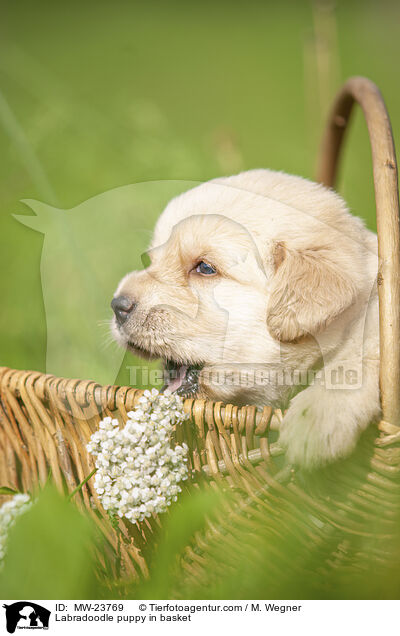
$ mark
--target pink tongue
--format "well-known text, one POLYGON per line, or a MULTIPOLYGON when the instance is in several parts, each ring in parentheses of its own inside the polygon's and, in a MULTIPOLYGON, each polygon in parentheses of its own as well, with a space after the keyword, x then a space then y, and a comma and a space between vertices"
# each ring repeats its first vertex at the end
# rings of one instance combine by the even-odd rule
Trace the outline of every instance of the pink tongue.
POLYGON ((171 378, 171 380, 170 380, 167 388, 172 392, 176 391, 182 384, 184 380, 188 367, 187 365, 183 365, 174 370, 174 376, 176 373, 176 377, 171 378))

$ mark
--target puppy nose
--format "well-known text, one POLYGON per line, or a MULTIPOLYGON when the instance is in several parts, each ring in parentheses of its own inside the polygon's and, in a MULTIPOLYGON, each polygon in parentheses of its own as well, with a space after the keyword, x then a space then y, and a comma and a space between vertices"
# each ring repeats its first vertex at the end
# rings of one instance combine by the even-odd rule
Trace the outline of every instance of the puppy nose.
POLYGON ((116 317, 117 322, 121 325, 125 322, 129 315, 131 311, 135 308, 136 304, 132 300, 125 296, 119 296, 112 299, 111 305, 116 317))

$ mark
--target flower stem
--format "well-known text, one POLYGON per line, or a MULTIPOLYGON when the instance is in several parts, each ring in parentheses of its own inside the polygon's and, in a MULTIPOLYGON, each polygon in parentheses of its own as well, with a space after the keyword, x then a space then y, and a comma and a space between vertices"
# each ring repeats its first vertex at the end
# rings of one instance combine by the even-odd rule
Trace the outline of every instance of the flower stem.
POLYGON ((88 476, 75 488, 69 496, 68 499, 69 502, 75 494, 82 489, 82 488, 96 472, 98 468, 94 468, 88 476))

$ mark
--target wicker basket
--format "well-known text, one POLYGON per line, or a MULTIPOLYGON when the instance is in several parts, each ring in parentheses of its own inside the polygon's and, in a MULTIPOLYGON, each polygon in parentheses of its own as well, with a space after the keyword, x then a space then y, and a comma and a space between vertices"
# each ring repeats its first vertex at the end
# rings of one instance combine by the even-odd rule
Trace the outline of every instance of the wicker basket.
MULTIPOLYGON (((360 569, 367 549, 381 565, 391 561, 390 540, 396 537, 400 498, 400 390, 400 302, 399 219, 396 160, 390 124, 385 106, 377 87, 366 78, 351 78, 344 86, 336 98, 322 146, 317 179, 329 186, 334 185, 341 145, 354 102, 360 103, 366 119, 372 148, 380 263, 379 277, 381 369, 380 376, 382 420, 362 437, 357 450, 351 458, 321 471, 317 483, 288 466, 276 438, 282 413, 267 406, 262 412, 251 406, 241 408, 199 400, 186 400, 185 407, 192 417, 175 432, 178 439, 189 445, 192 479, 187 488, 199 483, 222 487, 235 493, 235 503, 221 513, 218 524, 210 525, 206 533, 195 537, 185 551, 185 569, 188 579, 207 581, 210 560, 217 549, 223 557, 217 562, 234 565, 238 537, 243 530, 256 533, 260 527, 272 538, 284 527, 292 529, 306 552, 310 543, 326 546, 321 573, 342 563, 360 569), (371 539, 371 545, 361 549, 356 539, 361 536, 371 539)), ((92 472, 93 464, 84 446, 102 417, 116 413, 123 419, 136 403, 142 392, 129 387, 102 386, 90 381, 64 379, 35 372, 1 368, 0 373, 0 484, 26 491, 47 480, 49 473, 59 489, 71 492, 92 472)), ((124 576, 134 578, 148 572, 143 550, 161 521, 155 518, 140 524, 119 523, 124 539, 121 546, 124 576)), ((106 538, 111 562, 115 556, 119 539, 99 501, 90 479, 77 498, 90 512, 106 538)), ((279 555, 275 563, 284 562, 285 555, 279 555)), ((216 562, 213 577, 218 573, 216 562)))

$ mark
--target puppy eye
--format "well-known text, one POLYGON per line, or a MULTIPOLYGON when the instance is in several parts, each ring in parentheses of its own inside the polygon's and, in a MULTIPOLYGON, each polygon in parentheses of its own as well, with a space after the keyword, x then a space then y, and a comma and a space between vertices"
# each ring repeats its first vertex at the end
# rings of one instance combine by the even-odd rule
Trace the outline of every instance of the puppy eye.
POLYGON ((195 271, 198 273, 209 276, 217 273, 215 268, 209 264, 203 261, 202 261, 196 266, 195 271))

